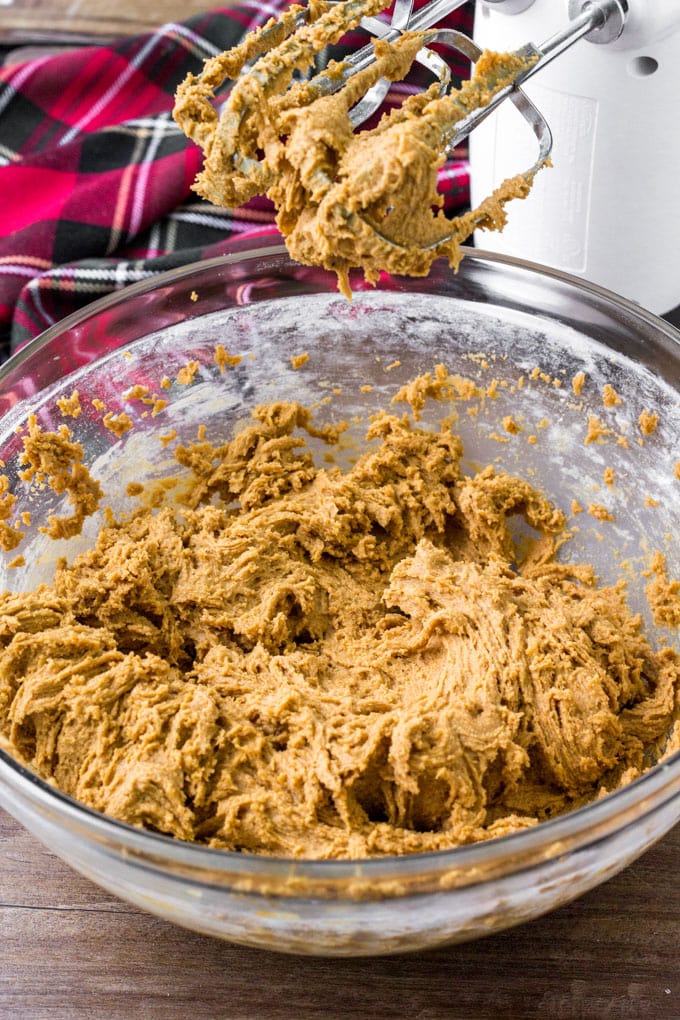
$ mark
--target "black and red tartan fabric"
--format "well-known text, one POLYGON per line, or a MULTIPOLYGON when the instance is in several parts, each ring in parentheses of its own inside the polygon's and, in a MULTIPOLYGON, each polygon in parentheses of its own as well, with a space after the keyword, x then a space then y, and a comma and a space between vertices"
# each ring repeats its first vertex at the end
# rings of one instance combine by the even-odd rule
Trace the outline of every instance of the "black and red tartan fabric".
MULTIPOLYGON (((120 40, 113 45, 85 48, 0 69, 0 360, 72 311, 107 293, 176 266, 221 253, 233 239, 275 231, 273 206, 263 197, 237 209, 218 208, 198 198, 190 189, 201 164, 201 151, 181 133, 172 118, 173 94, 188 72, 199 73, 204 60, 238 43, 245 34, 289 6, 287 0, 218 8, 181 23, 166 24, 153 33, 120 40)), ((439 173, 446 211, 454 212, 468 204, 468 163, 456 152, 439 173)), ((318 58, 320 64, 364 44, 367 37, 358 31, 318 58)), ((472 17, 468 6, 450 15, 445 24, 470 32, 472 17)), ((395 85, 387 102, 397 103, 404 92, 420 86, 417 81, 395 85)), ((453 66, 454 78, 467 75, 466 65, 453 66)))

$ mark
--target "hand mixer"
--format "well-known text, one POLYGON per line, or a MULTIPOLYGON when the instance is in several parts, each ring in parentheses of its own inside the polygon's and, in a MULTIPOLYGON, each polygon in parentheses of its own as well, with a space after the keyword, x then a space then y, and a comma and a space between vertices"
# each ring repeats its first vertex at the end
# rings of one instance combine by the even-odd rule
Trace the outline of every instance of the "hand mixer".
MULTIPOLYGON (((680 132, 677 121, 680 102, 680 0, 622 0, 620 15, 614 13, 605 29, 587 34, 584 41, 540 72, 525 89, 550 125, 554 136, 553 169, 538 178, 529 202, 516 203, 503 234, 479 234, 478 243, 486 249, 544 263, 607 287, 662 315, 680 304, 680 132)), ((588 5, 580 0, 479 0, 475 14, 475 41, 482 47, 516 47, 529 35, 542 37, 559 28, 567 15, 577 18, 588 5)), ((471 183, 473 201, 496 181, 530 158, 531 148, 513 121, 513 110, 503 109, 470 137, 471 183)))
MULTIPOLYGON (((630 17, 629 0, 571 0, 570 20, 538 47, 528 43, 491 59, 463 34, 434 26, 463 0, 433 0, 414 15, 412 0, 396 0, 390 24, 376 18, 385 0, 349 0, 336 4, 312 0, 307 8, 294 7, 228 53, 207 62, 201 76, 191 77, 179 88, 175 116, 185 132, 204 148, 207 160, 196 190, 220 204, 236 204, 264 190, 277 204, 279 225, 295 258, 334 269, 348 292, 347 271, 353 266, 361 267, 370 281, 382 270, 426 274, 433 259, 446 254, 454 267, 460 259, 460 242, 476 228, 499 229, 506 223, 505 205, 512 197, 525 197, 538 170, 548 161, 553 140, 545 119, 520 87, 584 36, 612 45, 622 37, 630 17), (529 167, 507 179, 472 211, 450 222, 437 207, 436 172, 450 149, 476 127, 507 98, 531 127, 540 151, 529 167), (375 129, 354 135, 352 130, 380 106, 390 82, 402 78, 415 60, 432 69, 438 82, 383 119, 375 129), (380 40, 307 80, 292 82, 294 71, 309 71, 316 53, 360 23, 380 40), (456 48, 476 63, 473 80, 449 93, 450 76, 445 60, 429 48, 433 42, 456 48), (210 100, 227 76, 236 80, 219 117, 210 100)), ((488 0, 493 6, 520 14, 531 5, 529 0, 488 0)), ((668 16, 664 25, 670 32, 674 19, 668 16)))

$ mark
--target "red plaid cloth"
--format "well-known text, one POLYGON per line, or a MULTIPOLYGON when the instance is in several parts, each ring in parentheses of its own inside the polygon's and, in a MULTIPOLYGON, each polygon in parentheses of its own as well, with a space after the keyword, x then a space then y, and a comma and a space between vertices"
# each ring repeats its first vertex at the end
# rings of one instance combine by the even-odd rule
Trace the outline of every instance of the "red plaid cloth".
MULTIPOLYGON (((155 33, 122 40, 111 46, 84 49, 0 69, 0 359, 72 311, 106 293, 165 270, 221 252, 230 238, 273 228, 273 208, 267 200, 257 198, 238 210, 217 208, 193 195, 190 189, 201 162, 201 151, 178 130, 171 116, 175 89, 189 71, 200 72, 203 60, 236 44, 242 36, 288 5, 286 0, 214 10, 183 23, 165 25, 155 33)), ((465 159, 452 159, 440 172, 446 210, 456 211, 468 203, 468 165, 465 159)), ((472 14, 464 8, 450 16, 446 24, 470 32, 472 14)), ((342 42, 351 50, 367 40, 358 33, 342 42)), ((337 47, 320 56, 321 63, 346 51, 337 47)), ((468 70, 463 64, 453 72, 463 77, 468 70)))

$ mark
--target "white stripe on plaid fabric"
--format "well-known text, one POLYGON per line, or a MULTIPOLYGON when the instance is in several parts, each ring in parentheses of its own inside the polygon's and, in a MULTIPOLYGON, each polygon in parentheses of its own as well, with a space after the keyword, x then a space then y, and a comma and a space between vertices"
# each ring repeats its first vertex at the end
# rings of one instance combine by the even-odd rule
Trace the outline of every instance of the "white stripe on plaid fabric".
POLYGON ((168 252, 175 252, 178 247, 178 230, 176 220, 172 217, 168 217, 165 222, 165 250, 168 252))
POLYGON ((121 262, 110 268, 92 269, 81 267, 59 267, 39 277, 35 277, 25 288, 35 296, 40 291, 65 291, 64 281, 69 280, 68 293, 107 293, 159 274, 160 270, 146 270, 139 268, 133 268, 134 262, 121 262))
POLYGON ((245 31, 250 31, 264 24, 265 19, 262 15, 267 15, 278 19, 281 15, 283 9, 288 5, 284 3, 278 4, 273 4, 245 3, 244 7, 253 8, 255 12, 248 25, 245 31))
POLYGON ((254 222, 266 223, 273 222, 273 214, 249 217, 245 223, 245 215, 239 212, 239 219, 236 220, 229 216, 201 213, 175 212, 169 215, 168 220, 190 223, 219 230, 246 229, 252 229, 254 222))
POLYGON ((123 262, 119 262, 115 268, 115 286, 117 289, 121 289, 130 283, 130 279, 129 272, 129 268, 127 264, 123 262))
POLYGON ((35 268, 11 264, 0 266, 0 273, 27 277, 31 281, 25 287, 32 292, 35 288, 48 289, 62 289, 62 280, 69 280, 80 290, 86 290, 119 288, 157 274, 160 270, 147 270, 140 268, 132 268, 139 260, 117 262, 115 266, 96 268, 61 266, 41 272, 35 268), (97 288, 96 281, 100 281, 101 285, 97 288))
POLYGON ((177 38, 181 41, 188 36, 195 44, 201 43, 201 47, 208 55, 217 55, 220 51, 210 43, 180 25, 173 23, 168 23, 150 37, 146 43, 120 76, 78 122, 67 131, 58 143, 59 147, 66 145, 73 141, 88 123, 99 115, 111 102, 136 71, 153 51, 166 37, 177 38))
POLYGON ((48 56, 19 66, 17 71, 6 85, 4 93, 0 95, 0 114, 29 78, 51 58, 48 56))
MULTIPOLYGON (((19 66, 16 73, 0 92, 0 115, 14 98, 25 83, 32 75, 50 59, 49 56, 19 66)), ((6 166, 16 158, 17 154, 16 150, 0 143, 0 166, 6 166)))
POLYGON ((56 320, 53 316, 49 315, 44 306, 42 301, 41 288, 41 278, 39 277, 34 279, 27 285, 26 289, 31 294, 35 306, 41 318, 43 324, 47 327, 53 324, 56 320))
POLYGON ((266 210, 239 209, 234 215, 231 210, 198 202, 179 207, 152 225, 144 242, 144 260, 175 253, 180 248, 188 246, 192 248, 204 247, 225 237, 230 233, 239 234, 263 225, 268 226, 274 224, 273 212, 266 210), (196 233, 188 241, 186 231, 181 230, 182 225, 189 229, 193 228, 196 233), (207 231, 214 231, 216 235, 211 238, 207 231))
POLYGON ((146 257, 150 258, 158 256, 162 252, 161 241, 162 228, 165 228, 165 233, 168 233, 166 225, 164 221, 159 221, 154 223, 149 234, 149 239, 146 248, 146 257))
POLYGON ((140 267, 133 269, 133 265, 138 265, 139 260, 122 260, 109 267, 95 267, 91 268, 78 266, 63 266, 57 267, 45 275, 56 281, 61 278, 68 278, 77 283, 96 279, 107 280, 111 283, 116 284, 120 283, 124 284, 154 275, 156 271, 152 270, 145 270, 140 267))
MULTIPOLYGON (((236 234, 247 233, 253 229, 252 224, 238 220, 234 220, 231 224, 230 229, 236 234)), ((273 220, 270 225, 274 226, 273 220)))
POLYGON ((150 136, 146 151, 138 162, 139 170, 135 186, 128 230, 128 241, 140 231, 144 208, 144 200, 147 188, 151 166, 154 161, 164 135, 163 125, 172 115, 170 111, 159 115, 156 128, 150 136))
POLYGON ((131 132, 135 140, 133 152, 127 167, 123 174, 116 199, 116 206, 111 227, 109 240, 106 250, 106 256, 111 255, 119 245, 123 229, 127 220, 126 213, 129 201, 128 192, 128 179, 141 158, 145 140, 148 136, 143 133, 131 132))
MULTIPOLYGON (((235 210, 231 208, 211 204, 203 200, 188 200, 169 213, 169 215, 183 217, 187 214, 196 214, 206 216, 214 216, 221 217, 230 216, 235 210)), ((261 209, 253 207, 243 206, 238 208, 238 219, 245 219, 255 223, 274 222, 274 209, 261 209)))
POLYGON ((12 276, 23 276, 29 278, 35 277, 40 271, 34 267, 13 263, 4 264, 0 264, 0 274, 6 274, 12 276))
MULTIPOLYGON (((111 133, 134 134, 142 137, 145 132, 149 135, 158 131, 158 119, 160 115, 156 115, 143 118, 129 120, 117 125, 113 125, 102 129, 102 133, 111 133)), ((163 133, 165 137, 170 137, 174 135, 182 135, 183 133, 173 119, 163 121, 163 133)))
POLYGON ((191 50, 198 55, 211 56, 215 56, 222 52, 220 48, 215 46, 204 37, 199 35, 184 25, 172 22, 166 24, 162 27, 161 31, 172 37, 178 38, 186 50, 191 50), (190 47, 185 45, 186 41, 190 43, 190 47))

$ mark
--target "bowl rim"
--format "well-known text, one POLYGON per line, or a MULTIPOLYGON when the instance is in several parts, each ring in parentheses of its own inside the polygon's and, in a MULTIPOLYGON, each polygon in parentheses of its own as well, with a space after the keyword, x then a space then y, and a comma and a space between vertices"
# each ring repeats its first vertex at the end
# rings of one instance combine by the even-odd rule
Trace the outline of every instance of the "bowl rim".
MULTIPOLYGON (((0 367, 0 386, 9 373, 14 371, 36 351, 58 336, 93 317, 129 299, 182 280, 195 274, 253 258, 284 256, 291 266, 299 264, 291 260, 283 241, 272 242, 272 235, 259 238, 230 240, 224 247, 224 253, 207 259, 199 260, 158 273, 151 272, 148 277, 98 298, 53 324, 13 353, 0 367)), ((561 270, 527 260, 482 249, 462 246, 463 262, 476 262, 498 264, 552 279, 590 294, 596 298, 617 306, 665 335, 675 343, 680 344, 680 329, 637 303, 604 287, 561 270)))
POLYGON ((335 859, 288 857, 228 850, 178 839, 117 820, 78 801, 43 779, 0 747, 0 783, 6 770, 13 786, 28 790, 30 799, 49 812, 56 807, 70 822, 85 824, 92 835, 102 842, 115 844, 153 864, 167 863, 244 876, 288 876, 293 872, 298 879, 337 880, 363 878, 391 878, 494 865, 507 861, 517 866, 510 868, 514 874, 532 866, 535 861, 526 862, 527 851, 545 850, 540 859, 544 861, 597 842, 612 831, 608 826, 624 815, 634 814, 615 826, 616 832, 632 821, 637 821, 674 799, 678 799, 678 820, 680 812, 680 751, 654 766, 633 781, 601 798, 547 821, 491 839, 444 849, 397 855, 335 859), (667 797, 658 798, 668 788, 667 797))
MULTIPOLYGON (((674 753, 628 784, 596 800, 547 821, 485 841, 439 850, 364 858, 321 859, 275 856, 228 850, 182 840, 127 824, 87 806, 55 787, 13 757, 0 744, 0 782, 24 793, 45 812, 56 810, 75 825, 84 824, 92 836, 105 843, 117 844, 149 865, 179 864, 200 872, 201 868, 241 876, 289 876, 293 872, 298 879, 337 881, 358 878, 396 878, 508 862, 514 874, 526 869, 525 852, 544 850, 541 860, 562 856, 567 851, 598 841, 605 835, 647 815, 680 795, 680 750, 674 753), (615 824, 625 814, 627 819, 615 824)), ((293 266, 283 242, 267 237, 229 241, 223 254, 162 272, 115 291, 84 306, 48 328, 12 355, 0 368, 0 384, 45 345, 58 336, 130 298, 153 291, 195 275, 254 258, 285 257, 293 266)), ((603 287, 541 264, 476 248, 464 248, 465 260, 503 266, 557 281, 622 310, 680 346, 680 330, 638 304, 603 287)))

